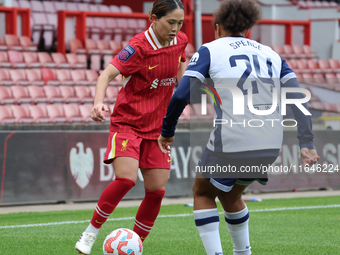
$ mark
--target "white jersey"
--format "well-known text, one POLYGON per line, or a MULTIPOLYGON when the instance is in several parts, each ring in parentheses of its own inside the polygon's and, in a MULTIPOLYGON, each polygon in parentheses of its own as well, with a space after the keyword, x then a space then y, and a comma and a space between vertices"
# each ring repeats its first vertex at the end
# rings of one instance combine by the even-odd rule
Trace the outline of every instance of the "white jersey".
POLYGON ((193 56, 184 75, 197 78, 204 82, 206 78, 210 78, 217 93, 214 96, 215 121, 216 129, 211 132, 207 146, 209 150, 226 153, 275 149, 280 149, 282 144, 283 132, 282 117, 280 107, 281 84, 292 78, 296 77, 294 73, 280 56, 269 47, 240 36, 234 37, 224 37, 203 45, 193 56), (251 88, 253 96, 248 96, 251 88), (264 111, 273 113, 264 115, 264 111), (248 104, 248 97, 253 101, 248 104))

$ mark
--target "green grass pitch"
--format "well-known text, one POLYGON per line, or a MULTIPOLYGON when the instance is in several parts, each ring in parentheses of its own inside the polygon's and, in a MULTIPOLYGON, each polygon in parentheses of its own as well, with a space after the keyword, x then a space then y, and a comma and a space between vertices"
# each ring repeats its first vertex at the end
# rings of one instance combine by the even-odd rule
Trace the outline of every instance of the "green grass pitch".
MULTIPOLYGON (((319 197, 287 199, 272 199, 259 202, 248 202, 247 205, 250 211, 250 241, 254 255, 340 255, 340 199, 337 195, 333 197, 319 197)), ((74 246, 80 235, 87 226, 89 221, 92 216, 93 210, 83 210, 79 211, 63 211, 36 213, 16 213, 0 215, 0 255, 7 255, 21 254, 28 255, 46 255, 56 254, 60 255, 79 254, 75 251, 74 246)), ((193 208, 182 205, 168 205, 162 207, 158 218, 150 234, 144 243, 144 255, 204 255, 205 252, 196 228, 192 212, 193 208)), ((102 255, 102 244, 107 234, 112 230, 123 227, 132 229, 137 207, 117 208, 102 227, 92 251, 92 255, 102 255)), ((220 231, 224 255, 232 254, 232 243, 222 213, 220 213, 220 231)), ((218 205, 219 212, 223 212, 219 203, 218 205)))

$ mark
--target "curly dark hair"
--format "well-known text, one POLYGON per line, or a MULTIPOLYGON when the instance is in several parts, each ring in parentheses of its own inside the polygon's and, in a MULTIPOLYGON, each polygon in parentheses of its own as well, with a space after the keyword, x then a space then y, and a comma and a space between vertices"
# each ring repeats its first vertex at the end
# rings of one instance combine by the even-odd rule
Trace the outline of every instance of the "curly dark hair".
POLYGON ((245 31, 246 29, 250 29, 256 22, 260 20, 262 15, 260 8, 256 4, 255 0, 223 0, 218 10, 216 10, 214 14, 215 20, 215 24, 222 25, 224 29, 233 33, 237 33, 245 31))

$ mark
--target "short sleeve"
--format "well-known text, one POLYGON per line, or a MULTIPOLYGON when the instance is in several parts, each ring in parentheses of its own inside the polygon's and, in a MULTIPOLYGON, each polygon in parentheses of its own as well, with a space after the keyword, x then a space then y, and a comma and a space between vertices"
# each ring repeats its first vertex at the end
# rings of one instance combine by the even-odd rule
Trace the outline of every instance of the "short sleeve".
POLYGON ((288 80, 292 78, 296 78, 296 74, 294 72, 288 65, 285 60, 281 58, 281 68, 280 79, 282 84, 285 84, 288 80))
POLYGON ((209 76, 210 62, 210 52, 208 48, 204 46, 202 46, 192 57, 186 70, 184 74, 184 76, 186 76, 195 77, 199 79, 203 82, 207 76, 208 78, 209 76))
POLYGON ((141 60, 142 58, 138 48, 134 45, 129 44, 122 50, 121 50, 119 54, 115 56, 113 60, 110 63, 116 67, 121 72, 123 76, 127 77, 134 73, 138 72, 140 70, 141 66, 141 60))

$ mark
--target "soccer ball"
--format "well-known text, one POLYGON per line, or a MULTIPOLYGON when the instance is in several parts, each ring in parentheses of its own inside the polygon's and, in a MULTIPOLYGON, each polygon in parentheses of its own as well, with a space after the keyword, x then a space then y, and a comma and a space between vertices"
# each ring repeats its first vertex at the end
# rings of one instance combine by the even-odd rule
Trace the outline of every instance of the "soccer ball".
POLYGON ((107 236, 103 244, 103 254, 106 255, 112 254, 115 255, 142 255, 143 249, 143 245, 141 239, 138 234, 133 231, 129 229, 124 228, 120 228, 113 231, 107 236))

